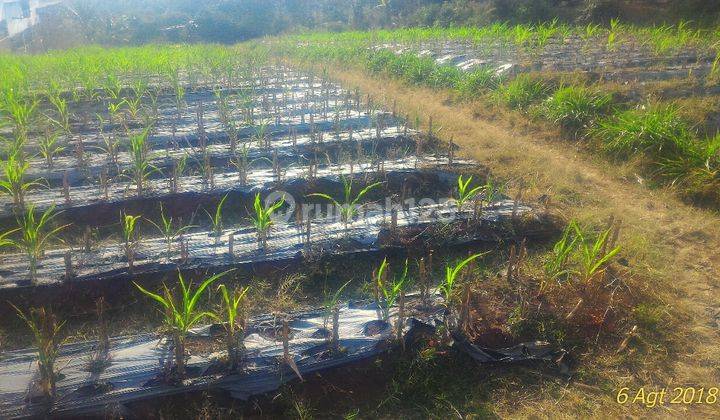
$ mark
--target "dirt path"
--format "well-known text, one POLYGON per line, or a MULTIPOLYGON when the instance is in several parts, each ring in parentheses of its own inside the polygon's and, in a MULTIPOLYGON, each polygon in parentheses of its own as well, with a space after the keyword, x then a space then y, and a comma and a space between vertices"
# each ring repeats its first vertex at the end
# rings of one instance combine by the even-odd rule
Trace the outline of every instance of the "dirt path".
MULTIPOLYGON (((682 203, 670 191, 652 190, 641 184, 642 180, 627 168, 614 166, 575 148, 572 144, 557 139, 557 134, 548 129, 529 130, 529 125, 518 117, 497 112, 495 121, 487 116, 494 114, 479 104, 453 104, 445 93, 414 87, 408 87, 390 80, 369 77, 362 72, 331 71, 331 75, 349 87, 358 87, 389 107, 395 99, 399 111, 413 117, 418 114, 424 122, 432 115, 434 127, 441 127, 440 136, 445 139, 452 137, 465 154, 488 166, 496 176, 526 185, 526 197, 533 200, 544 194, 550 195, 555 206, 566 217, 596 223, 614 215, 623 219, 622 243, 632 271, 647 280, 630 285, 655 291, 667 304, 670 317, 682 314, 677 323, 682 328, 675 336, 680 342, 678 355, 670 372, 661 371, 661 367, 648 367, 648 371, 634 372, 636 382, 653 388, 683 386, 711 387, 720 385, 720 348, 718 344, 720 315, 720 217, 712 212, 695 208, 682 203)), ((692 416, 720 412, 719 404, 714 406, 667 406, 648 410, 643 413, 655 416, 678 416, 685 412, 692 416)), ((615 405, 613 412, 622 413, 609 394, 601 413, 615 405)), ((617 379, 618 387, 632 379, 622 377, 617 379)))

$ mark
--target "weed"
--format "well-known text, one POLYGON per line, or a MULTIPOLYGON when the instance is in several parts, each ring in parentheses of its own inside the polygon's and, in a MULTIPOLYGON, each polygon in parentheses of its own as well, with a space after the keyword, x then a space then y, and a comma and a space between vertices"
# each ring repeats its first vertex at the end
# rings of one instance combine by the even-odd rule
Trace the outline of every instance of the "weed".
POLYGON ((591 134, 601 139, 605 150, 618 156, 627 157, 638 152, 642 152, 652 157, 663 157, 686 156, 691 147, 692 139, 691 130, 679 115, 677 109, 671 106, 656 106, 648 109, 635 109, 622 112, 614 117, 599 121, 598 126, 591 130, 591 134))
POLYGON ((496 74, 494 69, 490 67, 481 67, 466 75, 457 85, 457 89, 461 95, 461 96, 470 98, 479 93, 494 90, 498 88, 501 80, 496 74))

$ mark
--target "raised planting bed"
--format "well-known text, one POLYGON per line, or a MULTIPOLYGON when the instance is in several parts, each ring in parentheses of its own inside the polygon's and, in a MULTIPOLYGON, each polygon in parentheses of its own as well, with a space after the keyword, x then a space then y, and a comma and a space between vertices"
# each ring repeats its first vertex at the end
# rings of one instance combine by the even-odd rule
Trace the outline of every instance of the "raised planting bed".
MULTIPOLYGON (((165 179, 151 179, 146 181, 140 195, 134 182, 120 182, 32 191, 26 194, 25 201, 33 204, 36 210, 42 211, 52 206, 64 211, 67 218, 94 220, 102 219, 105 214, 105 220, 117 220, 118 213, 128 202, 155 202, 161 199, 177 201, 185 199, 195 203, 200 195, 221 196, 230 192, 240 192, 249 193, 273 187, 284 188, 292 188, 295 183, 341 176, 364 176, 371 177, 403 172, 408 173, 417 169, 438 167, 444 165, 449 165, 456 169, 476 167, 474 162, 434 156, 409 156, 395 159, 369 159, 358 162, 322 165, 318 162, 293 165, 282 168, 251 169, 246 172, 229 171, 208 176, 202 175, 187 176, 165 179)), ((15 214, 15 208, 11 201, 5 199, 3 208, 0 212, 0 218, 12 218, 15 214)))
MULTIPOLYGON (((224 349, 224 328, 220 325, 210 325, 192 330, 185 344, 190 353, 186 363, 186 374, 183 378, 173 374, 173 342, 162 335, 149 334, 113 338, 109 340, 109 350, 98 355, 98 343, 92 341, 61 346, 56 364, 60 368, 55 397, 51 401, 38 394, 36 352, 30 349, 3 353, 0 362, 0 414, 3 418, 75 416, 107 414, 119 405, 170 395, 195 391, 218 390, 227 392, 234 398, 243 399, 273 391, 286 382, 308 377, 314 373, 348 366, 355 362, 377 356, 396 347, 400 337, 408 346, 421 335, 432 335, 445 317, 438 300, 422 301, 416 296, 408 296, 403 308, 402 322, 398 322, 398 307, 391 308, 386 322, 379 317, 379 307, 374 303, 354 303, 339 305, 335 322, 325 309, 288 314, 275 314, 257 317, 249 321, 242 340, 245 349, 240 367, 232 372, 227 369, 227 353, 224 349), (98 357, 105 361, 100 367, 94 362, 98 357), (400 325, 402 334, 393 331, 400 325)), ((554 361, 562 352, 543 342, 531 342, 509 348, 491 349, 475 346, 461 348, 481 362, 500 363, 526 361, 554 361)))
POLYGON ((642 43, 624 42, 609 47, 602 38, 591 44, 577 36, 562 40, 554 40, 541 47, 536 47, 532 45, 520 46, 513 43, 496 42, 492 43, 477 43, 453 40, 439 40, 416 43, 386 43, 373 46, 374 50, 387 49, 397 54, 406 53, 413 53, 419 56, 432 58, 437 64, 452 65, 464 71, 471 71, 483 67, 495 68, 499 74, 517 74, 531 71, 576 72, 587 73, 594 77, 601 77, 606 80, 628 81, 633 80, 665 80, 678 77, 687 77, 689 72, 698 77, 704 77, 712 71, 715 55, 711 50, 687 49, 658 53, 642 43))
POLYGON ((504 200, 491 203, 477 210, 465 208, 458 212, 452 203, 413 206, 398 209, 395 215, 388 209, 368 211, 364 218, 346 225, 336 217, 309 219, 301 224, 294 223, 278 224, 269 234, 264 248, 259 244, 256 230, 252 227, 223 229, 219 236, 209 231, 188 233, 168 245, 164 238, 143 239, 135 251, 132 271, 122 244, 100 245, 87 252, 64 249, 48 250, 37 268, 37 281, 30 281, 28 262, 24 255, 5 255, 0 258, 0 288, 13 288, 35 286, 53 287, 68 283, 87 283, 89 288, 96 280, 129 279, 140 274, 163 273, 179 269, 212 268, 302 258, 314 259, 327 255, 342 255, 411 245, 416 248, 421 245, 428 248, 449 246, 483 241, 496 242, 508 239, 544 239, 555 233, 556 228, 544 214, 535 212, 529 207, 511 200, 504 200))

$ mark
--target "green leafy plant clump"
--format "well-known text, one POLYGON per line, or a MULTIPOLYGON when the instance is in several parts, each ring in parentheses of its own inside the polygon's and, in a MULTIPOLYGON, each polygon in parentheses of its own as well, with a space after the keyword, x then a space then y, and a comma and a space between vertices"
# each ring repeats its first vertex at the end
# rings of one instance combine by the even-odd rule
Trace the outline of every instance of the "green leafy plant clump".
POLYGON ((612 103, 612 95, 598 92, 590 88, 582 86, 566 86, 557 90, 548 98, 544 104, 544 109, 545 113, 550 120, 558 124, 564 129, 575 135, 582 130, 592 127, 597 118, 607 114, 611 111, 612 103))
POLYGON ((513 109, 524 110, 528 109, 531 105, 544 99, 550 94, 550 89, 543 81, 535 79, 528 75, 523 74, 499 86, 495 93, 497 100, 513 109))
POLYGON ((688 155, 694 141, 694 135, 687 123, 680 117, 677 108, 670 106, 654 106, 647 109, 632 109, 600 121, 591 133, 602 140, 604 149, 615 155, 626 157, 641 152, 656 158, 665 157, 684 156, 688 155))
POLYGON ((181 273, 178 272, 179 293, 172 290, 163 283, 161 295, 149 291, 138 284, 133 283, 141 293, 152 299, 160 305, 166 331, 172 337, 174 347, 176 368, 177 372, 181 377, 185 375, 185 340, 190 329, 203 319, 215 317, 214 313, 207 311, 198 311, 197 306, 206 289, 213 283, 230 272, 230 270, 212 276, 202 281, 198 287, 194 290, 192 282, 186 283, 181 273))

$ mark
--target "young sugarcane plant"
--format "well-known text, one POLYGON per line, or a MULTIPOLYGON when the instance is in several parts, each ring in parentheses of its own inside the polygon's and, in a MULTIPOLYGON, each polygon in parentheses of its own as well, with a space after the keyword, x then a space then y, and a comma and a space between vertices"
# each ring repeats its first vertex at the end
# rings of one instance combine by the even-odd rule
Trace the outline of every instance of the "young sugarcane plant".
POLYGON ((207 211, 208 210, 203 209, 210 219, 213 233, 218 239, 221 236, 223 227, 222 218, 222 208, 228 196, 227 193, 220 201, 216 207, 215 212, 212 214, 207 211))
POLYGON ((268 126, 268 122, 262 122, 256 126, 255 132, 252 137, 252 140, 256 142, 260 148, 269 147, 269 138, 267 130, 268 126))
POLYGON ((488 253, 486 252, 472 255, 459 262, 454 266, 446 265, 445 276, 438 288, 443 295, 445 307, 449 310, 454 299, 454 286, 455 286, 458 274, 472 261, 488 253))
POLYGON ((351 178, 342 177, 343 187, 343 194, 342 203, 327 194, 321 193, 314 193, 307 195, 310 196, 319 197, 330 201, 335 207, 339 213, 346 231, 347 231, 350 223, 359 212, 362 206, 358 204, 363 197, 373 189, 381 185, 383 182, 377 182, 367 186, 360 191, 357 195, 353 196, 352 190, 353 182, 351 178))
POLYGON ((254 209, 255 215, 252 219, 255 228, 256 228, 259 247, 264 250, 266 248, 268 235, 270 229, 274 223, 272 219, 273 214, 285 203, 284 197, 270 205, 264 206, 261 200, 260 193, 257 193, 254 200, 254 209))
POLYGON ((401 294, 408 284, 408 260, 405 261, 404 269, 399 276, 395 276, 390 283, 387 279, 389 272, 389 263, 385 257, 379 268, 374 271, 374 276, 375 298, 381 314, 381 320, 387 322, 390 317, 390 309, 394 306, 401 294))
POLYGON ((230 160, 231 165, 235 167, 238 172, 238 176, 240 184, 245 184, 247 181, 247 176, 251 163, 249 159, 249 152, 250 148, 248 144, 244 143, 235 151, 234 155, 230 160))
POLYGON ((17 221, 22 236, 18 239, 13 241, 13 245, 27 255, 31 282, 35 283, 37 279, 37 271, 38 265, 48 246, 50 241, 54 239, 57 233, 69 225, 63 225, 55 228, 51 228, 50 223, 61 213, 55 212, 55 206, 51 206, 42 213, 39 218, 36 218, 35 209, 31 204, 17 221))
POLYGON ((469 186, 472 181, 473 177, 471 176, 464 180, 462 175, 460 175, 457 180, 458 185, 457 188, 457 198, 455 199, 458 210, 461 210, 464 204, 470 200, 477 196, 478 193, 485 189, 486 186, 477 186, 473 188, 469 188, 469 186))
POLYGON ((57 120, 49 117, 47 118, 65 132, 64 133, 69 135, 71 134, 70 119, 70 113, 68 107, 67 101, 59 95, 51 95, 49 98, 50 101, 55 108, 57 115, 57 120))
POLYGON ((324 328, 327 329, 329 320, 332 315, 333 311, 338 307, 339 299, 344 289, 349 285, 352 280, 349 280, 341 286, 338 290, 331 294, 327 292, 324 293, 324 300, 323 304, 324 314, 323 318, 324 328))
POLYGON ((205 311, 201 312, 196 309, 197 304, 208 286, 229 272, 229 270, 204 279, 194 291, 192 282, 186 284, 181 273, 178 271, 178 279, 180 287, 180 293, 174 293, 164 283, 161 295, 150 292, 134 282, 135 286, 145 295, 154 300, 160 305, 164 318, 165 327, 173 342, 177 374, 182 378, 185 374, 185 340, 190 329, 200 321, 206 318, 212 318, 214 314, 205 311))
POLYGON ((26 191, 32 187, 43 185, 37 181, 25 181, 25 174, 29 167, 29 163, 21 161, 16 154, 8 156, 6 161, 2 163, 3 178, 0 181, 0 190, 13 197, 13 203, 16 208, 20 209, 24 207, 24 199, 26 191))
POLYGON ((162 234, 166 244, 167 259, 170 260, 172 252, 172 244, 179 236, 195 226, 191 225, 187 225, 178 227, 175 224, 172 217, 168 217, 165 215, 163 206, 161 202, 160 207, 160 222, 157 223, 149 219, 145 219, 151 224, 162 234))
POLYGON ((61 339, 60 332, 65 322, 58 322, 54 315, 43 307, 31 309, 28 314, 11 304, 19 316, 27 325, 33 335, 35 347, 38 353, 39 387, 43 397, 51 401, 55 396, 57 378, 58 374, 55 367, 59 352, 60 347, 64 340, 61 339))
POLYGON ((46 164, 49 169, 52 169, 54 165, 54 160, 55 156, 63 151, 65 147, 58 144, 59 133, 49 130, 40 138, 38 147, 41 155, 45 160, 46 164))
POLYGON ((121 213, 121 217, 122 237, 123 241, 122 245, 125 253, 128 264, 128 270, 132 273, 134 266, 135 252, 140 239, 136 227, 137 221, 143 216, 134 216, 121 213))
POLYGON ((232 371, 240 367, 244 349, 243 341, 246 324, 247 296, 250 287, 242 287, 235 289, 233 293, 228 292, 227 287, 223 284, 218 287, 221 293, 223 301, 221 310, 215 316, 217 319, 222 321, 226 332, 226 340, 228 356, 228 368, 232 371))
POLYGON ((130 136, 131 156, 132 160, 131 173, 131 178, 135 181, 137 197, 143 194, 145 184, 152 173, 160 171, 159 169, 153 165, 149 163, 148 148, 147 142, 148 128, 138 135, 130 136))
POLYGON ((622 247, 611 244, 612 249, 607 249, 611 233, 613 229, 611 228, 604 230, 595 238, 589 238, 585 235, 577 224, 575 224, 578 249, 579 277, 586 285, 594 278, 602 273, 607 265, 620 251, 622 247))
POLYGON ((0 103, 0 109, 4 110, 9 115, 10 119, 14 124, 14 134, 16 138, 26 139, 30 125, 32 121, 39 102, 36 100, 23 100, 15 90, 9 89, 4 96, 4 104, 0 103))

